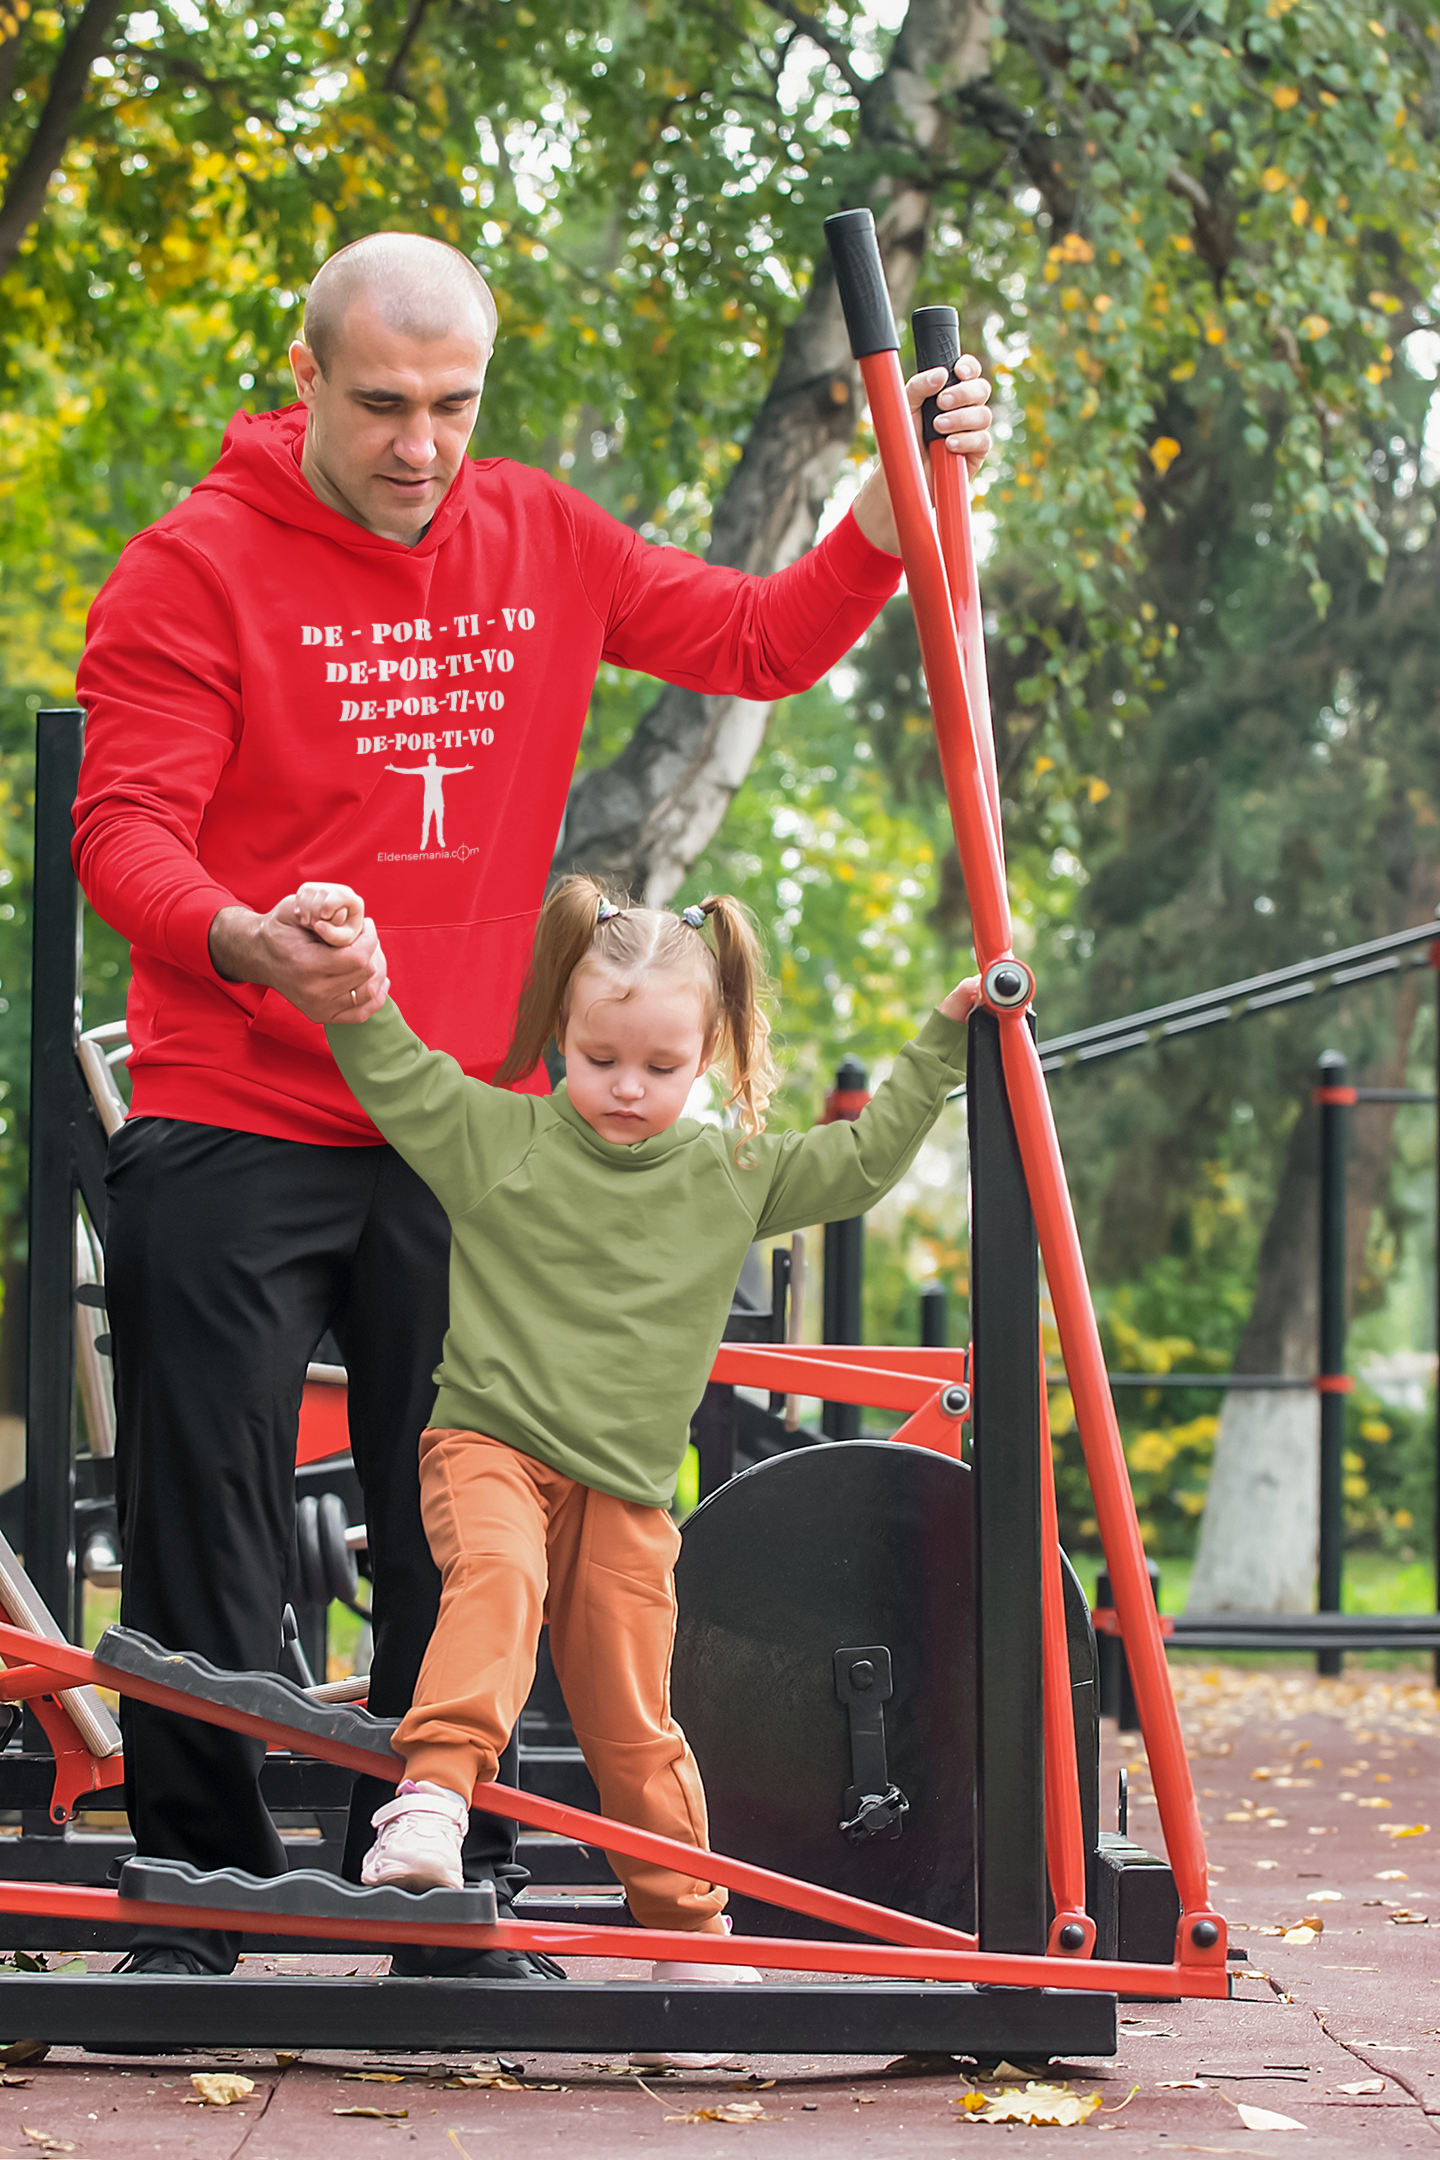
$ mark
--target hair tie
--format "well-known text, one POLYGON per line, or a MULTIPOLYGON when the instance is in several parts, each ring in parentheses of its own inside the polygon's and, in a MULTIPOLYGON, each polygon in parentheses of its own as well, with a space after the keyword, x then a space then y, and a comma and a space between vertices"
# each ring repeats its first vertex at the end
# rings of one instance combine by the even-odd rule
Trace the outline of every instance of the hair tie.
POLYGON ((706 914, 704 908, 697 904, 692 904, 681 911, 681 919, 692 928, 698 931, 703 929, 706 919, 706 914))
POLYGON ((597 927, 624 912, 608 899, 602 896, 598 901, 597 914, 597 927))

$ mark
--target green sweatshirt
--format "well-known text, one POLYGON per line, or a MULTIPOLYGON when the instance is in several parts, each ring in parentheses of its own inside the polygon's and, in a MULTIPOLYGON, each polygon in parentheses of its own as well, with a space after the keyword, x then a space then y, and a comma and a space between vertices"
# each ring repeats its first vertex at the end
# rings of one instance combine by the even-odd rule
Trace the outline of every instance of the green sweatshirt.
POLYGON ((901 1178, 964 1068, 966 1028, 935 1013, 897 1058, 893 1072, 858 1121, 761 1136, 737 1149, 740 1134, 687 1119, 630 1147, 608 1142, 579 1116, 562 1085, 549 1097, 498 1090, 467 1076, 452 1057, 422 1045, 391 1001, 368 1021, 326 1030, 339 1070, 380 1131, 437 1194, 451 1222, 450 1310, 432 1424, 485 1433, 593 1488, 645 1505, 668 1506, 687 1443, 689 1422, 707 1383, 746 1250, 755 1239, 865 1212, 901 1178))

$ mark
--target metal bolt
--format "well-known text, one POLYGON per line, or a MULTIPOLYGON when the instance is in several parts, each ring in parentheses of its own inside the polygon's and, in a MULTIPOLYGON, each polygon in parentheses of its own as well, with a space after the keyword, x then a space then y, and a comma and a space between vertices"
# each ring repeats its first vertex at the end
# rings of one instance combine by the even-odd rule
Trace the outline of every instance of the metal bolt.
POLYGON ((861 1690, 867 1689, 875 1682, 876 1670, 872 1661, 862 1659, 853 1663, 850 1670, 851 1684, 861 1690))
POLYGON ((1061 1947, 1069 1951, 1076 1951, 1083 1948, 1085 1940, 1085 1929, 1079 1922, 1069 1922, 1061 1928, 1058 1939, 1061 1947))
POLYGON ((1219 1929, 1216 1922, 1209 1920, 1201 1920, 1194 1925, 1191 1932, 1192 1943, 1199 1949, 1208 1949, 1214 1946, 1219 1938, 1219 1929))
POLYGON ((970 1390, 962 1384, 951 1384, 942 1390, 939 1400, 939 1407, 943 1415, 959 1420, 967 1417, 971 1406, 970 1390))
POLYGON ((1033 993, 1033 978, 1027 968, 1015 961, 1001 961, 991 967, 984 979, 984 996, 991 1005, 1003 1009, 1013 1008, 1025 1004, 1033 993))

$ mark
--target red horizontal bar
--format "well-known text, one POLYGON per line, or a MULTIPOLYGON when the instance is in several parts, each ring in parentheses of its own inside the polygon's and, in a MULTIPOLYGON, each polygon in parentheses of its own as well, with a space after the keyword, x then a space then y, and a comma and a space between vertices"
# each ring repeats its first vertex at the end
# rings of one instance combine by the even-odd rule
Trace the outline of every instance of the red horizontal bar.
POLYGON ((1334 1394, 1341 1395, 1353 1392, 1355 1385, 1354 1377, 1346 1374, 1323 1374, 1315 1377, 1311 1384, 1318 1393, 1325 1394, 1334 1394))
MULTIPOLYGON (((1224 1997, 1229 1991, 1226 1971, 1212 1967, 1091 1961, 788 1938, 724 1936, 554 1922, 504 1922, 492 1928, 415 1920, 384 1925, 385 1941, 479 1950, 490 1947, 543 1950, 549 1954, 761 1966, 776 1970, 851 1974, 865 1977, 958 1982, 1168 1996, 1224 1997)), ((6 1882, 0 1885, 0 1908, 23 1916, 151 1927, 214 1928, 350 1942, 377 1939, 376 1924, 360 1915, 345 1919, 263 1914, 126 1899, 112 1891, 76 1886, 6 1882)))
POLYGON ((1355 1106, 1357 1098, 1356 1088, 1352 1086, 1319 1086, 1312 1091, 1312 1102, 1317 1105, 1355 1106))
POLYGON ((936 1377, 883 1368, 832 1350, 809 1356, 801 1354, 800 1346, 766 1346, 727 1344, 720 1347, 711 1374, 716 1381, 757 1386, 779 1393, 818 1396, 824 1399, 898 1410, 915 1410, 935 1392, 936 1377))

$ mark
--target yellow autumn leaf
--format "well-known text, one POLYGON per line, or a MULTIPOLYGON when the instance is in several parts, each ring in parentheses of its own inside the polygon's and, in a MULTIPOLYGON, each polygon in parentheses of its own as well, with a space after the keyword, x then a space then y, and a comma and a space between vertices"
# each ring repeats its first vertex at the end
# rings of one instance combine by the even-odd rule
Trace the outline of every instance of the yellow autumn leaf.
POLYGON ((1299 102, 1300 94, 1298 88, 1292 85, 1280 85, 1271 94, 1273 104, 1281 111, 1288 111, 1299 102))
POLYGON ((188 2096, 193 2102, 220 2107, 229 2106, 245 2100, 255 2089, 254 2081, 236 2073, 196 2073, 191 2076, 192 2096, 188 2096))
POLYGON ((1304 317, 1299 326, 1303 334, 1311 341, 1315 341, 1327 335, 1330 329, 1330 325, 1327 319, 1318 313, 1312 312, 1304 317))
POLYGON ((1098 777, 1092 776, 1087 783, 1087 799, 1092 806, 1106 799, 1111 791, 1108 783, 1098 777))
POLYGON ((1148 454, 1157 473, 1163 477, 1181 452, 1181 447, 1178 441, 1168 436, 1161 436, 1149 447, 1148 454))
POLYGON ((1294 224, 1301 227, 1307 222, 1309 215, 1309 203, 1304 197, 1297 197, 1291 206, 1290 215, 1294 224))
POLYGON ((1282 169, 1273 166, 1266 169, 1261 176, 1261 185, 1267 192, 1276 193, 1287 184, 1287 176, 1282 169))
POLYGON ((981 2095, 969 2094, 959 2103, 973 2121, 991 2123, 1020 2123, 1036 2126, 1076 2126, 1084 2123, 1102 2105, 1099 2092, 1083 2095, 1074 2094, 1064 2085, 1057 2086, 1029 2081, 1021 2091, 1007 2091, 987 2101, 981 2095), (981 2109, 972 2109, 971 2102, 977 2097, 982 2099, 981 2109))
POLYGON ((1042 755, 1035 760, 1033 771, 1038 778, 1054 768, 1055 760, 1051 757, 1042 755))

